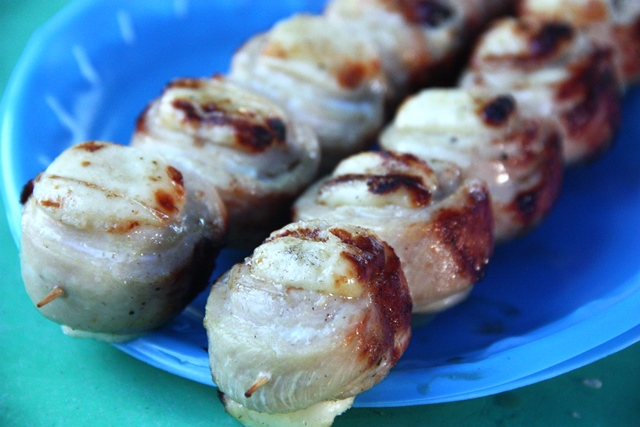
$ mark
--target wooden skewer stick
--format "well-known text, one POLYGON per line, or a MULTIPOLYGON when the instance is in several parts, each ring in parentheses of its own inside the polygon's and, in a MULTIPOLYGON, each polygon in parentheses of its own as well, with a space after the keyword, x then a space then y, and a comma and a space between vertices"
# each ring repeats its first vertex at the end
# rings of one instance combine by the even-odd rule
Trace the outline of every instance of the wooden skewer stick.
POLYGON ((264 374, 259 376, 251 386, 244 394, 245 398, 250 398, 257 390, 266 384, 270 381, 270 375, 264 375, 264 374))
POLYGON ((36 304, 36 308, 40 308, 58 298, 66 295, 66 293, 64 289, 63 288, 59 286, 55 286, 41 301, 36 304))

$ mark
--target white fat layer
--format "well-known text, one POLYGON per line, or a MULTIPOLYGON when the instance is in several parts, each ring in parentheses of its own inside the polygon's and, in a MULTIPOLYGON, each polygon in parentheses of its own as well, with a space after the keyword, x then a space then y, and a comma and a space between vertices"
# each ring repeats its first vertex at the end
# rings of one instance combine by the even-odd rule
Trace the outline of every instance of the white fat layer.
POLYGON ((517 30, 518 21, 510 19, 500 21, 499 25, 494 25, 491 30, 486 33, 474 54, 481 57, 490 56, 513 56, 526 54, 530 48, 529 42, 526 38, 519 36, 521 32, 517 30))
POLYGON ((365 180, 355 180, 338 183, 330 183, 319 191, 317 201, 318 203, 330 206, 357 205, 358 206, 374 206, 381 207, 389 205, 398 206, 409 208, 413 207, 411 196, 404 188, 400 187, 391 191, 378 194, 371 192, 365 178, 365 180))
POLYGON ((398 112, 394 122, 395 127, 402 130, 415 129, 421 129, 433 133, 450 133, 454 135, 474 135, 480 133, 486 133, 494 131, 485 125, 478 111, 484 101, 489 101, 488 97, 475 94, 468 90, 460 89, 428 89, 421 92, 405 101, 398 112))

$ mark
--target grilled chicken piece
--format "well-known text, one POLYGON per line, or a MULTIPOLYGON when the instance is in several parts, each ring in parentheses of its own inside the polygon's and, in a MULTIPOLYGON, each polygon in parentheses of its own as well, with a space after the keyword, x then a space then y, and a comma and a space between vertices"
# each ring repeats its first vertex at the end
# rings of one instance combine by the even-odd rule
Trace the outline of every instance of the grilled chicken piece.
POLYGON ((470 60, 470 66, 460 83, 461 87, 480 88, 511 93, 522 110, 533 116, 552 118, 562 135, 563 156, 566 164, 575 164, 592 159, 608 149, 620 124, 621 108, 621 94, 610 50, 593 45, 585 34, 564 23, 541 21, 529 18, 505 18, 495 23, 481 38, 470 60))
POLYGON ((354 396, 370 388, 384 378, 406 349, 410 336, 411 298, 398 258, 390 247, 368 230, 353 226, 311 221, 291 224, 275 232, 242 263, 237 264, 214 284, 207 302, 204 323, 208 335, 210 363, 214 381, 224 395, 223 400, 228 411, 247 425, 331 425, 334 417, 351 406, 354 396))
POLYGON ((585 34, 564 23, 546 22, 528 18, 519 19, 509 18, 498 22, 482 36, 470 61, 470 68, 460 82, 462 87, 483 88, 511 93, 515 97, 523 111, 532 116, 552 118, 562 137, 563 158, 566 164, 571 165, 593 159, 608 149, 620 124, 621 108, 621 96, 610 50, 595 46, 585 34))
POLYGON ((363 153, 349 157, 339 164, 332 175, 312 186, 294 203, 294 219, 305 220, 316 218, 333 223, 348 223, 371 229, 393 248, 400 259, 412 296, 414 313, 435 313, 450 307, 463 300, 482 276, 493 250, 493 226, 489 197, 485 184, 477 180, 465 180, 454 166, 444 168, 438 173, 421 160, 409 154, 398 154, 384 151, 363 153))
POLYGON ((568 22, 577 27, 586 31, 595 43, 611 47, 614 51, 621 81, 624 86, 640 81, 640 1, 636 0, 521 0, 519 14, 534 16, 540 19, 568 22))
POLYGON ((222 203, 214 189, 183 178, 180 172, 156 154, 134 148, 98 141, 93 141, 74 146, 64 151, 49 167, 26 186, 22 218, 21 263, 23 277, 28 294, 44 316, 63 325, 63 331, 69 335, 112 341, 127 340, 165 324, 182 310, 208 283, 225 230, 226 214, 222 203))
POLYGON ((388 88, 387 79, 381 67, 381 59, 373 43, 359 34, 349 30, 348 26, 316 16, 306 15, 296 15, 277 23, 270 31, 255 36, 249 40, 234 54, 229 75, 231 79, 268 96, 280 103, 298 119, 310 125, 318 135, 322 154, 322 169, 330 168, 346 155, 361 151, 371 144, 383 124, 388 88))
POLYGON ((255 247, 272 231, 287 223, 289 218, 289 207, 294 198, 313 180, 318 169, 320 154, 316 136, 309 127, 294 120, 280 107, 269 100, 218 76, 213 78, 179 79, 170 83, 159 98, 153 100, 139 118, 131 145, 159 152, 187 175, 191 175, 216 187, 226 206, 229 216, 229 229, 228 244, 232 247, 255 247))
POLYGON ((562 156, 560 138, 556 129, 550 122, 538 117, 525 116, 512 96, 467 89, 428 89, 408 99, 397 113, 393 123, 381 134, 381 146, 385 149, 414 154, 439 169, 453 166, 460 167, 465 176, 479 178, 488 184, 495 224, 495 240, 499 243, 521 236, 541 222, 553 207, 560 192, 564 166, 562 156))

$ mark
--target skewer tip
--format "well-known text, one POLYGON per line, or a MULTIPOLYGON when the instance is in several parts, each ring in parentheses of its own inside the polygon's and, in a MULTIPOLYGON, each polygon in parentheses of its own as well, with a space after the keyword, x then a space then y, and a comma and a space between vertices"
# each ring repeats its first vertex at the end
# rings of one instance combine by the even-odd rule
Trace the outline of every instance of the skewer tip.
POLYGON ((59 286, 55 286, 43 299, 36 304, 36 308, 40 308, 60 297, 66 296, 66 292, 63 288, 59 286))
POLYGON ((244 395, 246 398, 250 398, 255 392, 266 384, 270 381, 270 375, 264 375, 265 374, 258 376, 258 377, 250 387, 247 391, 245 391, 244 395))

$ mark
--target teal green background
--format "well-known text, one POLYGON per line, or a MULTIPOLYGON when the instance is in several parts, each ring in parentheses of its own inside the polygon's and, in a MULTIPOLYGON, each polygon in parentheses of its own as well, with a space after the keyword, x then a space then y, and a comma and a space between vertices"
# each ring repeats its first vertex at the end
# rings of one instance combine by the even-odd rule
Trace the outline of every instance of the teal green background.
MULTIPOLYGON (((0 215, 0 260, 2 294, 0 298, 0 427, 84 426, 240 426, 237 422, 226 415, 217 398, 216 389, 186 380, 149 366, 104 343, 68 338, 62 334, 59 327, 39 315, 24 291, 20 274, 18 252, 10 236, 2 208, 0 215)), ((336 426, 640 426, 640 343, 590 365, 544 382, 493 396, 453 403, 399 408, 353 409, 337 419, 336 426)), ((14 66, 33 31, 68 2, 61 0, 0 0, 0 89, 4 89, 14 66)))

